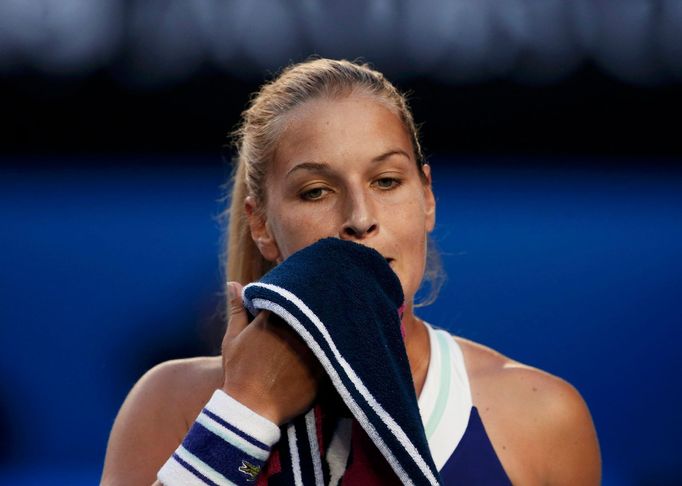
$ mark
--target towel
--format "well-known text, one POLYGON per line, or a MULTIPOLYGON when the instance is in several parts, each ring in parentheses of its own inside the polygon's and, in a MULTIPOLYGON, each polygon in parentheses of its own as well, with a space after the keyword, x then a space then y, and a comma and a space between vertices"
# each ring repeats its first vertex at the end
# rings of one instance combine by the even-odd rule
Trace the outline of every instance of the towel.
POLYGON ((335 238, 325 238, 295 253, 256 282, 243 287, 244 306, 255 316, 260 310, 268 310, 278 316, 297 333, 319 361, 326 374, 331 393, 319 392, 318 402, 306 413, 284 426, 280 442, 275 446, 258 480, 258 484, 381 484, 440 485, 440 478, 431 456, 420 415, 402 333, 399 312, 404 299, 400 281, 387 262, 377 251, 363 245, 335 238))

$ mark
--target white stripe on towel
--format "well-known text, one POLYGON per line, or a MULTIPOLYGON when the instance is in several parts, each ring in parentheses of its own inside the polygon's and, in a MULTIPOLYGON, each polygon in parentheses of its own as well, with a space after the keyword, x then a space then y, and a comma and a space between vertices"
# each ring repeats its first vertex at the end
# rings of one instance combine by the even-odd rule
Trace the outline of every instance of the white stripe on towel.
POLYGON ((337 486, 346 470, 347 465, 350 452, 352 427, 352 420, 348 418, 340 418, 338 422, 334 433, 326 454, 326 458, 330 473, 330 479, 329 486, 337 486))
POLYGON ((296 433, 294 424, 290 424, 287 428, 287 433, 288 441, 290 452, 293 472, 294 476, 295 486, 303 486, 301 470, 300 465, 300 459, 298 450, 296 433))
POLYGON ((317 435, 314 410, 314 407, 305 415, 305 419, 309 445, 310 445, 310 451, 314 469, 315 482, 316 486, 324 486, 324 482, 320 455, 320 451, 317 439, 317 435))

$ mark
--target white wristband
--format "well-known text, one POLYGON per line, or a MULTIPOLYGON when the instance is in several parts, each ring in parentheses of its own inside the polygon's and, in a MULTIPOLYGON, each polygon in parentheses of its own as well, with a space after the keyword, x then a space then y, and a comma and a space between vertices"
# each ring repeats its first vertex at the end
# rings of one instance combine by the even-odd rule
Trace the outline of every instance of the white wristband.
POLYGON ((193 424, 181 444, 159 471, 157 477, 166 486, 222 485, 249 484, 256 479, 269 456, 271 447, 280 440, 280 429, 276 424, 259 415, 221 390, 216 390, 193 424))
POLYGON ((261 442, 270 447, 279 441, 281 433, 278 425, 258 414, 233 398, 222 390, 218 389, 214 393, 204 408, 253 438, 261 442))

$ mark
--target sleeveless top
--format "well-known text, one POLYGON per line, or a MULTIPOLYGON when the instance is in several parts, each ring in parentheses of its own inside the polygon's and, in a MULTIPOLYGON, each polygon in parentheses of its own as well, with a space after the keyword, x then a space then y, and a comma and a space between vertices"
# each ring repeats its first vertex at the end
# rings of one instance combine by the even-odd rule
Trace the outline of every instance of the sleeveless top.
POLYGON ((459 345, 449 333, 426 324, 428 330, 430 343, 430 359, 426 379, 418 403, 428 442, 435 464, 445 485, 452 484, 491 486, 512 484, 494 450, 485 430, 477 409, 472 403, 471 393, 462 352, 459 345))

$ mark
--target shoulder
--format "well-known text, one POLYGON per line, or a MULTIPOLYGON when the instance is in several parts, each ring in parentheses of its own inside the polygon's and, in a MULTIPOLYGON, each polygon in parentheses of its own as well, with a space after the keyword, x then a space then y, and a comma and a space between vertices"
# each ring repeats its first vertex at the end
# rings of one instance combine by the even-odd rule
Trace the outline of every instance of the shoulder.
POLYGON ((222 367, 220 357, 202 357, 164 362, 145 373, 129 392, 115 420, 108 443, 102 480, 102 484, 132 484, 153 482, 156 472, 179 444, 196 416, 216 388, 221 387, 222 367))
POLYGON ((549 484, 599 484, 601 464, 599 449, 593 422, 587 405, 576 388, 563 379, 539 369, 513 360, 490 348, 466 339, 455 337, 462 350, 469 378, 473 402, 479 411, 485 427, 498 455, 505 466, 504 457, 511 469, 516 468, 533 477, 539 482, 549 484))
MULTIPOLYGON (((162 406, 165 412, 169 412, 169 408, 179 415, 185 415, 195 407, 198 412, 208 399, 213 390, 221 386, 222 368, 220 357, 197 357, 185 359, 172 360, 158 364, 143 375, 130 391, 122 407, 121 412, 127 411, 126 408, 143 409, 153 409, 162 406)), ((193 421, 193 417, 186 417, 190 420, 187 426, 193 421)))
POLYGON ((511 402, 519 400, 532 406, 542 407, 554 402, 562 403, 567 400, 573 402, 580 397, 576 389, 566 381, 554 375, 539 369, 514 360, 491 348, 461 337, 454 337, 462 350, 468 375, 470 379, 474 401, 478 398, 484 398, 492 393, 498 394, 500 398, 506 398, 511 402))
POLYGON ((197 401, 203 405, 207 400, 202 400, 203 395, 212 393, 214 389, 221 386, 222 372, 221 357, 199 357, 166 361, 152 368, 140 379, 131 392, 131 395, 138 390, 162 395, 164 402, 171 398, 176 398, 177 403, 187 403, 189 397, 197 397, 197 401))

